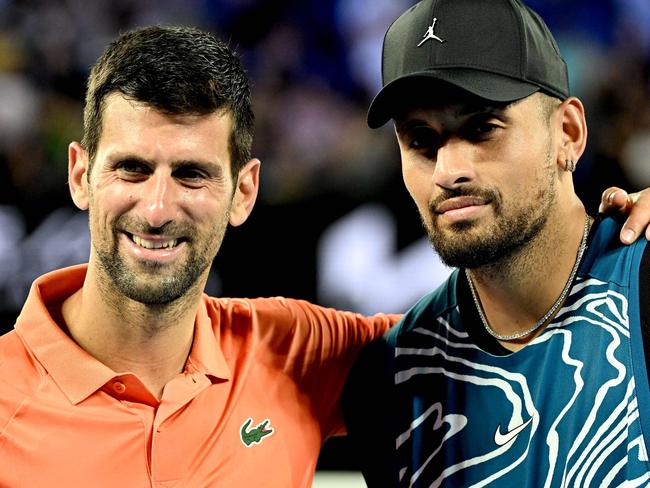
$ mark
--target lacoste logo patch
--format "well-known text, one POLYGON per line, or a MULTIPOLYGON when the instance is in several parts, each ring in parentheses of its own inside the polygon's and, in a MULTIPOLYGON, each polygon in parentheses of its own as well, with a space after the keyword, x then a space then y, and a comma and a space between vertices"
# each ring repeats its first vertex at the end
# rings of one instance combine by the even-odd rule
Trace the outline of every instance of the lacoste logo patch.
POLYGON ((515 427, 509 431, 505 433, 501 434, 501 425, 498 425, 494 435, 494 441, 498 446, 502 446, 514 440, 528 425, 533 420, 534 416, 531 416, 527 421, 515 427))
POLYGON ((240 438, 242 442, 246 447, 250 447, 254 444, 259 444, 267 437, 274 433, 275 429, 269 426, 270 420, 266 419, 250 430, 249 428, 253 421, 252 418, 248 418, 242 425, 240 431, 240 438))

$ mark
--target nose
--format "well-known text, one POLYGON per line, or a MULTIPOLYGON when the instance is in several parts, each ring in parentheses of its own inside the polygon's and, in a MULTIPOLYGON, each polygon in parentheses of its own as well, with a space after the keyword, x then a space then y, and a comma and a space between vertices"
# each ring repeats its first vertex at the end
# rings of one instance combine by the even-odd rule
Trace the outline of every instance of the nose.
POLYGON ((473 181, 476 177, 473 150, 471 146, 463 141, 453 140, 449 140, 438 148, 433 178, 435 184, 441 187, 449 189, 453 189, 459 185, 473 181))
POLYGON ((171 174, 160 170, 154 172, 141 187, 142 191, 140 201, 142 215, 152 227, 161 227, 168 222, 175 219, 176 205, 176 189, 171 174))

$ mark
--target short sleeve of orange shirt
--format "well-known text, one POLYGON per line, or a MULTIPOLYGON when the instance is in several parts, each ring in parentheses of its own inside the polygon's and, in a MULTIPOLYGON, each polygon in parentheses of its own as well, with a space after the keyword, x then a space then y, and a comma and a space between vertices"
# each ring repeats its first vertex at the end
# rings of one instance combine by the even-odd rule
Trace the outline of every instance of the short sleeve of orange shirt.
POLYGON ((21 487, 310 487, 320 447, 328 436, 343 432, 339 398, 349 368, 361 347, 383 333, 399 317, 380 315, 371 317, 319 307, 303 301, 280 298, 258 299, 221 299, 204 296, 196 317, 194 342, 184 370, 167 384, 159 402, 132 373, 115 372, 86 353, 54 322, 49 311, 82 286, 87 267, 79 266, 48 273, 35 282, 14 330, 0 337, 0 487, 21 487))

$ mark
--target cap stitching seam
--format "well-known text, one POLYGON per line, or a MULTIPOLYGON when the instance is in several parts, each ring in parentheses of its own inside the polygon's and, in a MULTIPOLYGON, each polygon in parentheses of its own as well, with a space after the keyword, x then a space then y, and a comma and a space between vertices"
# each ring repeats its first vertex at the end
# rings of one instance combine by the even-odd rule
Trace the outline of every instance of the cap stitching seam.
POLYGON ((512 3, 518 0, 509 0, 511 11, 515 18, 518 36, 520 40, 519 49, 520 50, 519 57, 519 76, 526 80, 530 80, 526 69, 528 61, 527 54, 528 56, 528 39, 523 34, 524 31, 523 26, 524 21, 522 12, 512 3))

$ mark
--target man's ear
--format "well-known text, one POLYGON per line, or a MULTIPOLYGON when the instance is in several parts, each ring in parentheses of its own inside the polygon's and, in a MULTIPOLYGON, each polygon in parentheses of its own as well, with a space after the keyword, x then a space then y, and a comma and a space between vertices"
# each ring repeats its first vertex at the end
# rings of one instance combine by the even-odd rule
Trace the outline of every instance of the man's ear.
POLYGON ((257 197, 259 186, 259 175, 261 163, 258 159, 251 159, 239 172, 230 212, 229 222, 233 226, 238 226, 244 223, 252 211, 257 197))
POLYGON ((79 209, 84 210, 88 209, 89 200, 88 195, 88 165, 89 161, 87 151, 77 142, 71 142, 68 148, 68 178, 69 188, 73 202, 79 209))
POLYGON ((568 160, 576 163, 582 155, 585 149, 587 140, 587 127, 584 107, 581 101, 575 97, 571 97, 562 102, 558 109, 557 114, 560 118, 561 127, 560 132, 559 148, 557 162, 561 169, 565 169, 567 159, 568 160))

